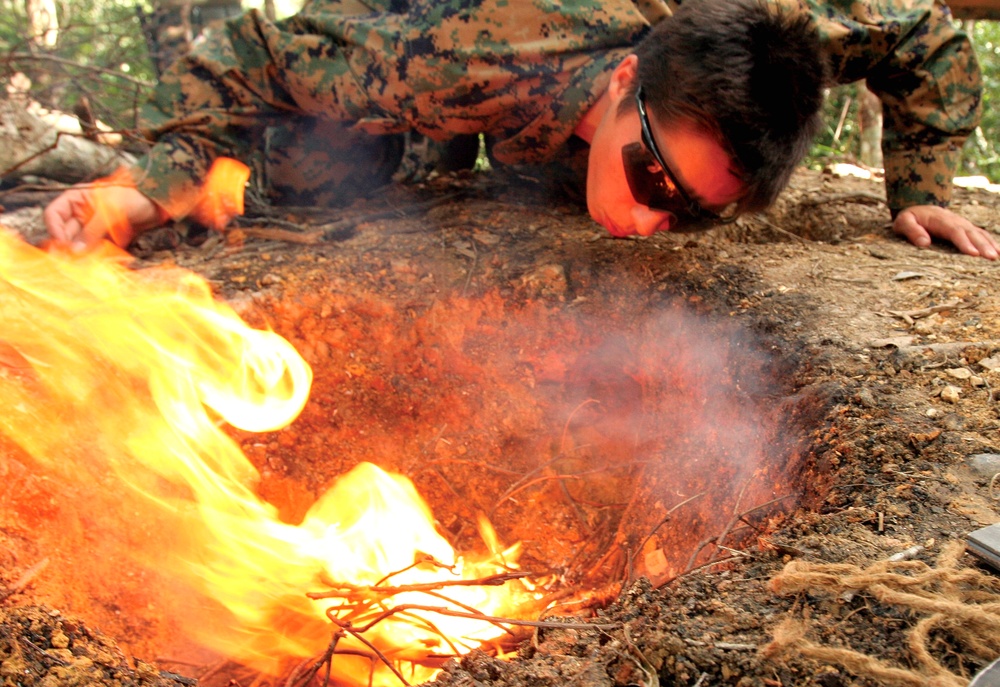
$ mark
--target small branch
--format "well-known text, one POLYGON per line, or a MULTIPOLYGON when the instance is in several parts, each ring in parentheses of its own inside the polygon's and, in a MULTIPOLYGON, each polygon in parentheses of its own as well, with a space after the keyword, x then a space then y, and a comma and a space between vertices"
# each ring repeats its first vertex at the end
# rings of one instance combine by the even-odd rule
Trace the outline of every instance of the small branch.
POLYGON ((538 621, 515 619, 492 616, 476 612, 457 611, 443 607, 412 604, 404 604, 384 611, 360 628, 353 628, 359 632, 364 632, 383 620, 399 612, 414 610, 440 614, 451 617, 456 617, 517 626, 534 627, 550 629, 574 629, 583 630, 592 629, 609 630, 619 626, 615 623, 573 623, 538 621))
POLYGON ((961 299, 956 298, 940 304, 921 309, 906 311, 887 311, 884 313, 876 313, 879 314, 888 315, 902 319, 908 324, 912 325, 915 319, 926 317, 932 314, 944 311, 957 309, 963 307, 961 299))
MULTIPOLYGON (((445 587, 468 586, 499 586, 511 580, 522 579, 533 576, 535 573, 522 572, 498 574, 476 579, 447 581, 428 583, 396 586, 358 585, 338 582, 334 585, 342 590, 350 592, 373 592, 391 596, 397 593, 437 591, 445 587)), ((330 598, 339 598, 343 596, 342 591, 330 591, 328 592, 312 592, 305 594, 308 598, 316 600, 330 598)))
POLYGON ((86 71, 112 76, 145 88, 153 88, 156 84, 127 75, 119 71, 100 67, 82 64, 76 61, 42 53, 37 54, 16 52, 7 55, 10 62, 23 61, 46 61, 86 71))
POLYGON ((707 642, 685 638, 684 642, 690 646, 705 647, 712 647, 723 650, 740 651, 755 651, 759 649, 758 645, 741 643, 721 642, 707 642))
MULTIPOLYGON (((318 244, 324 240, 323 231, 303 231, 303 227, 289 222, 284 224, 293 225, 294 229, 269 228, 240 226, 236 231, 242 232, 246 237, 268 240, 275 240, 306 245, 318 244)), ((268 223, 277 225, 278 221, 271 219, 268 223)))
POLYGON ((822 204, 853 201, 858 200, 869 201, 875 204, 886 204, 886 199, 873 193, 861 192, 851 193, 837 194, 821 197, 802 199, 798 204, 805 207, 822 205, 822 204))

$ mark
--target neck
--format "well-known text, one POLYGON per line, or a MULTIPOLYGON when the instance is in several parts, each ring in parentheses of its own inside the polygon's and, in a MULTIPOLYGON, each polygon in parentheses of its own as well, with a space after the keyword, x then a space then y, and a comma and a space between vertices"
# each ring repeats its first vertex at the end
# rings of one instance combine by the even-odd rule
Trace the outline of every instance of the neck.
POLYGON ((592 142, 597 127, 604 115, 610 105, 610 96, 606 89, 597 101, 587 112, 574 129, 574 134, 588 143, 592 142))

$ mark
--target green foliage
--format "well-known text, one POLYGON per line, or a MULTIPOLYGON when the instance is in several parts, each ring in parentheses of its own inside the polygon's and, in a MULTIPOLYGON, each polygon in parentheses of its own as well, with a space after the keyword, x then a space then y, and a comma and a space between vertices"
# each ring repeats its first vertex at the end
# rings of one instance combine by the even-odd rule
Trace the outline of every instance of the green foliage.
MULTIPOLYGON (((1000 181, 1000 113, 992 105, 993 99, 1000 99, 1000 22, 978 21, 973 24, 971 34, 984 77, 983 117, 979 129, 966 143, 959 175, 986 175, 994 184, 1000 181)), ((856 163, 859 157, 860 133, 858 110, 859 87, 856 83, 832 89, 824 106, 824 128, 814 145, 807 160, 809 167, 819 169, 832 162, 846 161, 856 163)))
POLYGON ((58 40, 55 46, 46 46, 33 39, 23 0, 0 0, 0 52, 4 57, 0 80, 5 86, 17 72, 31 78, 31 96, 44 106, 68 112, 86 99, 95 117, 114 129, 126 131, 135 129, 135 108, 147 97, 155 78, 141 26, 135 0, 60 0, 56 4, 59 27, 58 40))
POLYGON ((963 174, 985 174, 993 183, 1000 182, 1000 114, 992 104, 1000 92, 1000 22, 980 21, 975 23, 972 34, 983 73, 985 85, 983 101, 983 118, 978 131, 965 145, 963 160, 963 174))

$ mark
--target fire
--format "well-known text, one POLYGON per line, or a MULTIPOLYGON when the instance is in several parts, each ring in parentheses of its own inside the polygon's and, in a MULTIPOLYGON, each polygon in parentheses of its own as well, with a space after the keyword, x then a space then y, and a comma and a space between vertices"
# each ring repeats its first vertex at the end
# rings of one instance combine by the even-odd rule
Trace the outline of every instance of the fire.
POLYGON ((228 158, 218 158, 213 162, 206 179, 205 185, 201 190, 193 213, 204 226, 220 230, 224 228, 233 217, 244 214, 244 198, 243 189, 250 176, 250 169, 241 162, 228 158))
MULTIPOLYGON (((255 495, 259 474, 222 425, 253 431, 275 430, 293 421, 307 401, 312 371, 290 344, 273 332, 252 329, 227 305, 214 299, 208 285, 196 275, 173 267, 131 272, 110 243, 86 255, 47 254, 0 230, 0 404, 0 430, 46 470, 72 479, 113 474, 117 482, 149 498, 171 522, 172 550, 160 541, 155 565, 223 607, 232 624, 226 632, 206 631, 198 638, 207 645, 263 671, 280 672, 290 659, 321 655, 339 630, 332 671, 343 682, 380 685, 431 679, 437 657, 461 653, 502 632, 494 625, 466 615, 510 616, 532 601, 520 585, 463 585, 456 582, 511 574, 515 552, 493 544, 489 559, 476 565, 462 559, 436 530, 432 514, 409 481, 366 463, 356 466, 315 503, 298 526, 280 521, 275 508, 255 495)), ((484 524, 484 539, 496 538, 484 524)))

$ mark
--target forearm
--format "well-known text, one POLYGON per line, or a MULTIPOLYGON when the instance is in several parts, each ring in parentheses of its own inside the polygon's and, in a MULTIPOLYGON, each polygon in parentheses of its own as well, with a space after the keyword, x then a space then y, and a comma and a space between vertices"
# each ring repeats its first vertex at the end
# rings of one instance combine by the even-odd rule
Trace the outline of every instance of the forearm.
POLYGON ((949 206, 952 193, 952 181, 958 166, 961 154, 961 138, 930 146, 917 149, 884 150, 885 181, 887 204, 894 216, 904 208, 922 205, 949 206))
POLYGON ((886 172, 886 188, 889 207, 896 210, 917 205, 947 205, 951 197, 952 180, 959 166, 961 149, 967 137, 975 130, 981 115, 982 78, 972 44, 964 33, 953 26, 949 14, 943 6, 935 4, 929 16, 868 79, 869 86, 882 98, 884 109, 884 127, 882 143, 886 172))
POLYGON ((250 156, 262 149, 265 128, 315 110, 327 114, 308 91, 309 75, 322 72, 330 63, 321 59, 301 60, 297 80, 289 78, 287 61, 308 53, 318 45, 330 46, 329 36, 299 34, 289 23, 272 24, 253 11, 232 22, 170 68, 140 113, 144 133, 154 144, 130 171, 136 188, 177 219, 188 215, 196 203, 202 183, 215 158, 232 157, 252 167, 250 156))

